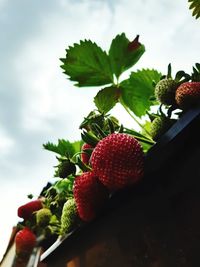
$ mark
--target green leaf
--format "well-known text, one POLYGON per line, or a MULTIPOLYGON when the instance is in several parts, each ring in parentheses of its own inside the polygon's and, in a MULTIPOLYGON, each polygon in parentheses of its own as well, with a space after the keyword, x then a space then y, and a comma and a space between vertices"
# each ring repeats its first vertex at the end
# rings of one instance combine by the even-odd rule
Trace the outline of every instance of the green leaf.
POLYGON ((81 139, 80 141, 76 141, 70 144, 73 146, 74 150, 74 154, 80 152, 81 150, 82 144, 83 146, 83 142, 81 139))
POLYGON ((66 179, 59 180, 54 186, 54 187, 56 190, 58 194, 62 194, 64 192, 68 192, 69 190, 69 185, 72 183, 69 179, 65 178, 66 179))
POLYGON ((108 55, 95 43, 94 43, 89 40, 84 41, 80 41, 80 44, 76 44, 75 43, 73 47, 69 47, 66 51, 66 58, 59 59, 64 63, 61 67, 64 71, 64 73, 68 75, 70 80, 77 82, 77 86, 81 87, 82 86, 98 86, 113 83, 113 76, 110 64, 108 55))
POLYGON ((189 9, 193 10, 192 12, 192 16, 194 16, 197 20, 200 16, 200 0, 188 0, 188 1, 190 4, 189 9))
POLYGON ((96 106, 100 112, 105 114, 111 110, 115 105, 118 101, 120 93, 119 89, 113 86, 109 87, 107 87, 99 91, 95 97, 94 98, 94 102, 96 106))
POLYGON ((145 142, 141 141, 139 141, 142 147, 144 153, 146 154, 148 151, 153 145, 154 144, 149 144, 145 142))
POLYGON ((124 33, 120 34, 122 35, 117 35, 114 40, 113 38, 109 52, 109 56, 112 68, 113 71, 117 78, 125 71, 131 67, 135 64, 136 64, 145 51, 145 47, 138 41, 139 36, 138 36, 131 42, 127 39, 124 33))
POLYGON ((45 144, 43 144, 43 146, 46 150, 57 153, 58 154, 62 156, 66 156, 70 158, 75 154, 75 149, 73 144, 72 144, 68 141, 63 139, 59 139, 58 142, 58 144, 54 144, 50 142, 49 142, 45 144))
POLYGON ((151 101, 151 98, 154 94, 154 86, 153 84, 157 83, 159 81, 162 74, 155 70, 145 69, 141 69, 143 70, 139 70, 136 72, 132 72, 129 79, 126 80, 121 83, 121 97, 122 103, 132 111, 136 116, 140 117, 143 115, 145 115, 146 111, 150 109, 151 105, 155 104, 155 103, 151 101))

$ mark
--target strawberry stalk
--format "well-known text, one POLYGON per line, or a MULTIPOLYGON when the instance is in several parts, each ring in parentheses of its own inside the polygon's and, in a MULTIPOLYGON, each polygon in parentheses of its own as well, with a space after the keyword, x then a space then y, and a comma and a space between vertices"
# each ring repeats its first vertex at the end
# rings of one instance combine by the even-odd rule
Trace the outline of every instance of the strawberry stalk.
POLYGON ((81 160, 79 156, 77 156, 77 158, 75 159, 77 159, 76 163, 83 172, 89 171, 92 169, 90 167, 84 164, 81 160))
POLYGON ((114 126, 112 120, 111 121, 108 117, 108 121, 107 119, 110 131, 110 133, 114 133, 115 131, 114 126))
POLYGON ((151 139, 149 139, 142 135, 130 129, 126 128, 125 128, 123 132, 124 133, 126 133, 133 136, 134 137, 139 141, 150 145, 154 145, 155 143, 156 142, 151 139))
POLYGON ((131 112, 127 106, 121 101, 120 101, 122 105, 127 112, 135 122, 139 125, 142 130, 143 128, 143 130, 146 134, 147 135, 149 140, 153 142, 153 141, 150 134, 145 128, 138 120, 131 112))

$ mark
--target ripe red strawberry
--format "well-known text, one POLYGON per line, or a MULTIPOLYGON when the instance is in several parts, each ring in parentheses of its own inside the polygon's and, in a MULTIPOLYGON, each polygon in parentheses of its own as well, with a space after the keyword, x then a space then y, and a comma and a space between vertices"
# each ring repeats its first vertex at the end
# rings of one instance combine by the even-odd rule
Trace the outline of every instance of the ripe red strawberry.
POLYGON ((15 237, 16 253, 16 254, 20 256, 24 256, 31 253, 33 249, 36 245, 36 237, 35 235, 29 228, 25 227, 25 228, 21 230, 18 232, 17 233, 15 237))
POLYGON ((20 206, 18 209, 18 215, 19 217, 25 219, 23 220, 27 220, 30 219, 33 213, 34 212, 41 209, 43 207, 42 205, 42 201, 39 199, 35 200, 29 202, 24 205, 20 206))
POLYGON ((140 144, 135 138, 123 133, 113 133, 104 138, 98 143, 93 152, 91 156, 91 164, 94 172, 99 178, 102 183, 107 187, 112 190, 116 190, 124 187, 128 185, 133 184, 140 180, 143 175, 144 167, 144 156, 143 151, 140 144))
POLYGON ((91 145, 86 143, 84 143, 81 149, 82 152, 81 157, 82 162, 87 165, 89 164, 90 156, 90 155, 87 151, 87 149, 91 149, 95 148, 91 145))
POLYGON ((103 206, 109 195, 108 191, 103 184, 101 184, 96 175, 92 172, 86 172, 81 175, 76 177, 74 184, 74 196, 79 216, 83 221, 90 221, 96 217, 96 216, 103 206))
POLYGON ((177 88, 175 98, 178 105, 181 109, 186 109, 194 105, 199 104, 200 104, 200 82, 186 82, 182 84, 177 88))

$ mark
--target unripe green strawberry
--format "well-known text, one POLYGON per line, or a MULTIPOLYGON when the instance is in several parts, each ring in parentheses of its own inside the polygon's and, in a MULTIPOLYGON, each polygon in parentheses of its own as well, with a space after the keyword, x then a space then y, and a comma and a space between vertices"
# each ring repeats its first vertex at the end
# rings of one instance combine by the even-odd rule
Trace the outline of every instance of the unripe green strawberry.
POLYGON ((40 210, 36 212, 36 221, 37 225, 43 227, 43 226, 47 226, 48 225, 50 220, 52 216, 52 214, 50 210, 51 209, 45 208, 44 208, 40 209, 40 210))
POLYGON ((57 170, 56 171, 55 176, 62 178, 66 178, 67 176, 71 174, 75 174, 76 170, 76 168, 75 164, 70 161, 69 159, 65 159, 61 158, 62 159, 58 159, 60 160, 60 164, 57 166, 57 170))
POLYGON ((33 249, 36 245, 36 237, 35 235, 29 228, 25 227, 25 228, 21 230, 18 232, 17 233, 15 237, 16 253, 17 255, 21 256, 25 256, 31 254, 31 253, 33 249))
POLYGON ((144 154, 141 146, 139 142, 133 137, 127 134, 119 133, 113 133, 102 139, 95 147, 91 156, 91 164, 94 172, 105 186, 111 190, 116 190, 138 182, 142 178, 144 171, 144 154))
POLYGON ((184 110, 195 105, 200 105, 200 82, 186 82, 182 84, 181 84, 176 91, 176 97, 175 95, 176 102, 179 107, 184 110))
POLYGON ((75 221, 77 217, 77 210, 75 200, 73 197, 72 199, 68 199, 65 203, 62 210, 61 221, 61 228, 60 232, 62 236, 63 235, 69 233, 73 228, 75 221))
POLYGON ((176 120, 171 119, 164 117, 160 116, 162 117, 157 117, 152 121, 150 129, 150 133, 153 140, 157 141, 173 124, 176 120))
POLYGON ((156 84, 155 89, 155 96, 160 103, 166 105, 173 105, 175 102, 175 93, 178 85, 177 85, 176 81, 171 78, 166 78, 161 80, 156 84))

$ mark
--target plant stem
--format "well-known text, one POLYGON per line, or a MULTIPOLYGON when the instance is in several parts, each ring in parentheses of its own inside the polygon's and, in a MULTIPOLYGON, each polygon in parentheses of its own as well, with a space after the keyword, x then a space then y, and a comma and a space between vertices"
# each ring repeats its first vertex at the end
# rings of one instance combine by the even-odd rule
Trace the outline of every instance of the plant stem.
POLYGON ((131 117, 141 128, 142 129, 143 129, 146 134, 147 134, 151 141, 153 141, 150 134, 145 128, 137 119, 130 111, 128 107, 124 104, 121 102, 121 103, 127 112, 131 117))
POLYGON ((135 134, 134 131, 130 130, 132 129, 125 128, 124 131, 124 133, 127 133, 133 136, 138 140, 142 142, 147 144, 154 145, 156 142, 151 139, 148 138, 148 137, 140 135, 135 134))
POLYGON ((154 145, 156 142, 140 137, 136 136, 135 137, 137 140, 150 145, 154 145))

